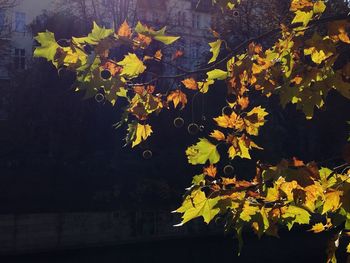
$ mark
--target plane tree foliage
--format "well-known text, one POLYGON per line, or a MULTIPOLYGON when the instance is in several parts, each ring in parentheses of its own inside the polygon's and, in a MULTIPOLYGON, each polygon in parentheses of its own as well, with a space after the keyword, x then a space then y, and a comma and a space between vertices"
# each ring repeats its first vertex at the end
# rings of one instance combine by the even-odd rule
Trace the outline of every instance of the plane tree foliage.
MULTIPOLYGON (((181 225, 200 216, 207 223, 219 219, 223 220, 225 231, 234 231, 241 247, 243 243, 242 236, 245 228, 250 228, 260 237, 264 235, 278 236, 278 229, 284 226, 290 230, 296 225, 303 225, 315 233, 332 230, 336 233, 329 244, 327 251, 327 262, 336 262, 335 252, 340 243, 350 233, 350 148, 344 151, 344 164, 334 167, 322 167, 316 162, 305 162, 296 158, 281 161, 276 164, 263 163, 256 160, 256 173, 251 175, 248 181, 232 175, 232 167, 225 167, 224 172, 218 169, 221 160, 228 158, 232 160, 252 159, 252 151, 263 151, 264 145, 257 145, 256 140, 268 119, 270 112, 255 97, 260 96, 267 100, 276 96, 283 107, 292 104, 305 115, 306 120, 312 121, 315 112, 325 107, 327 95, 335 91, 350 100, 349 14, 338 12, 334 14, 327 12, 333 1, 290 0, 288 13, 277 26, 249 39, 243 40, 233 47, 213 29, 213 41, 207 46, 211 54, 207 65, 194 70, 185 70, 174 63, 182 51, 178 51, 168 59, 162 49, 180 38, 168 34, 166 28, 155 29, 139 22, 132 28, 126 20, 117 30, 104 28, 95 23, 91 32, 87 36, 61 41, 55 38, 54 33, 48 31, 39 33, 35 38, 38 43, 33 56, 45 58, 55 66, 58 71, 67 70, 75 72, 76 80, 73 86, 74 90, 84 94, 85 98, 94 98, 124 109, 124 113, 117 127, 125 127, 126 132, 125 143, 133 148, 155 135, 149 119, 155 119, 160 112, 170 110, 182 110, 188 106, 189 96, 200 93, 205 96, 218 82, 227 87, 227 102, 223 109, 212 121, 215 127, 206 137, 198 138, 198 142, 188 147, 185 153, 190 164, 201 167, 202 172, 194 176, 191 186, 186 189, 182 205, 174 212, 182 214, 181 225), (168 67, 175 67, 179 73, 174 75, 164 75, 154 72, 149 64, 163 63, 168 67), (159 81, 171 79, 175 84, 168 88, 158 86, 159 81), (157 43, 158 50, 152 50, 152 43, 157 43), (115 55, 115 50, 120 50, 119 55, 115 55)), ((239 7, 240 1, 212 0, 224 13, 239 7)), ((188 130, 195 133, 196 125, 192 125, 188 130)), ((347 248, 350 253, 350 243, 347 248)))

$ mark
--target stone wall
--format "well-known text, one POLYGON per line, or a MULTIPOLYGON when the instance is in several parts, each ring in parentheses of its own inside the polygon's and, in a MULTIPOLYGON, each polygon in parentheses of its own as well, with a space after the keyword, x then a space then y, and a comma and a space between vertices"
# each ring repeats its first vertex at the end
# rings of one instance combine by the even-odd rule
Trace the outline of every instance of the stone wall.
POLYGON ((200 221, 181 227, 173 227, 173 225, 179 222, 178 218, 168 212, 138 211, 117 211, 113 212, 75 213, 39 214, 11 215, 0 215, 0 254, 15 254, 79 248, 136 242, 182 237, 199 233, 204 233, 208 234, 209 229, 200 221))

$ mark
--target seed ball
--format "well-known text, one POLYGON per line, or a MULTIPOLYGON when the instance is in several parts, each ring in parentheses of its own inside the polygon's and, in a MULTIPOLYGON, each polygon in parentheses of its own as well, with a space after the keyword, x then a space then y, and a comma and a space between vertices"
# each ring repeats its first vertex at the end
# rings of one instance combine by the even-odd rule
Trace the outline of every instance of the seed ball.
POLYGON ((200 125, 199 128, 200 133, 201 132, 204 131, 205 127, 204 125, 200 125))
POLYGON ((226 165, 223 169, 224 174, 227 176, 233 175, 234 171, 234 167, 231 165, 226 165))
POLYGON ((233 16, 236 17, 240 16, 239 15, 239 12, 236 10, 233 11, 233 16))
POLYGON ((147 160, 151 159, 153 155, 152 151, 150 150, 145 150, 142 155, 143 155, 143 158, 147 160))
POLYGON ((184 119, 180 117, 178 117, 174 119, 174 123, 173 121, 175 127, 178 128, 182 128, 184 124, 184 119))
POLYGON ((97 93, 95 96, 95 100, 99 103, 103 102, 105 98, 105 96, 101 93, 97 93))
POLYGON ((231 115, 233 111, 231 107, 227 106, 223 107, 225 108, 222 108, 222 114, 225 115, 231 115))
POLYGON ((237 96, 233 94, 229 94, 231 95, 228 95, 226 99, 227 103, 232 104, 236 102, 237 100, 237 96))
POLYGON ((195 123, 191 123, 190 125, 189 123, 188 130, 189 134, 194 135, 196 135, 199 131, 199 126, 195 123))
POLYGON ((105 80, 107 80, 111 78, 111 74, 110 71, 105 69, 106 70, 102 70, 100 74, 101 74, 101 78, 105 80))

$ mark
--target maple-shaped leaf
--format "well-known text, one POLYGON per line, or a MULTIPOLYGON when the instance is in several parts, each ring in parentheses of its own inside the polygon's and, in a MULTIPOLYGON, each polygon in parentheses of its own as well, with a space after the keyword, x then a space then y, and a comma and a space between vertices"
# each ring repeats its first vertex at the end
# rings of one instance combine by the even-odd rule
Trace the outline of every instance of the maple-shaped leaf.
POLYGON ((223 114, 223 115, 213 119, 216 121, 217 125, 223 128, 234 128, 239 130, 242 131, 244 126, 244 122, 242 118, 234 112, 232 112, 231 115, 229 115, 223 114))
POLYGON ((208 141, 207 139, 203 138, 197 143, 198 144, 193 145, 186 150, 186 154, 188 158, 189 163, 194 165, 199 164, 204 164, 208 161, 212 164, 219 162, 220 158, 220 156, 216 146, 208 141))
POLYGON ((119 28, 117 33, 119 37, 120 36, 123 37, 130 38, 132 34, 132 31, 126 20, 125 20, 119 28))
POLYGON ((40 57, 45 58, 49 61, 54 62, 55 57, 57 50, 60 46, 59 45, 56 41, 54 33, 47 31, 46 32, 40 33, 35 37, 35 39, 40 45, 41 46, 35 48, 34 53, 34 57, 40 57))
POLYGON ((123 68, 119 66, 115 63, 109 61, 107 62, 103 65, 102 64, 102 68, 107 70, 112 74, 110 75, 115 76, 120 73, 121 73, 122 69, 123 68))
POLYGON ((126 77, 131 79, 137 77, 141 74, 146 70, 146 66, 143 63, 136 55, 137 54, 129 53, 127 54, 129 55, 125 55, 124 59, 121 61, 117 63, 119 65, 123 67, 122 73, 119 75, 123 76, 127 76, 126 77))
POLYGON ((228 153, 230 158, 233 159, 237 157, 248 159, 252 159, 251 158, 249 151, 253 148, 260 149, 262 149, 251 140, 247 137, 244 135, 240 136, 242 137, 230 136, 229 136, 227 140, 231 145, 229 148, 228 153))
POLYGON ((161 29, 157 31, 151 28, 144 25, 140 22, 138 22, 135 28, 135 31, 140 34, 150 37, 167 45, 169 45, 179 39, 179 37, 173 36, 169 36, 165 34, 166 28, 167 27, 164 27, 161 29))
POLYGON ((260 212, 260 208, 258 206, 254 206, 252 205, 247 201, 246 201, 243 206, 242 211, 239 216, 240 216, 240 219, 246 222, 248 222, 252 219, 252 215, 253 216, 259 212, 260 212))
POLYGON ((154 58, 160 61, 161 60, 162 60, 163 55, 161 50, 157 50, 155 54, 154 53, 154 58))
POLYGON ((219 141, 223 141, 226 140, 226 136, 220 131, 218 130, 214 130, 210 135, 210 137, 214 138, 219 141))
POLYGON ((209 43, 210 48, 211 46, 210 52, 212 52, 212 54, 213 54, 211 59, 209 60, 208 64, 209 64, 216 61, 219 54, 222 43, 222 40, 219 39, 213 42, 209 43))
POLYGON ((89 33, 87 37, 78 38, 74 37, 72 38, 75 43, 80 44, 86 43, 92 45, 97 45, 101 42, 100 41, 114 34, 114 30, 112 29, 106 29, 105 27, 101 27, 95 22, 93 22, 93 28, 91 33, 89 33))
POLYGON ((263 126, 266 123, 265 118, 268 114, 265 110, 265 109, 260 106, 253 108, 250 112, 249 111, 244 119, 244 120, 246 127, 247 128, 245 128, 248 134, 257 136, 259 132, 259 128, 263 126))
POLYGON ((203 173, 206 175, 214 178, 216 176, 217 172, 217 168, 212 164, 211 164, 207 167, 203 168, 203 173))
POLYGON ((326 9, 326 3, 325 5, 324 1, 320 0, 322 1, 316 1, 313 6, 313 10, 314 14, 320 14, 324 13, 324 12, 326 9))
POLYGON ((341 198, 340 198, 343 194, 343 192, 341 191, 330 191, 325 194, 325 200, 323 206, 322 214, 324 214, 330 211, 332 212, 337 210, 340 206, 341 204, 340 202, 341 198))
POLYGON ((191 78, 188 78, 182 81, 182 82, 184 86, 188 89, 193 90, 197 90, 198 88, 198 84, 195 79, 191 78))
POLYGON ((313 16, 313 11, 308 11, 304 12, 304 11, 297 10, 295 13, 295 16, 293 20, 292 19, 292 24, 302 23, 304 25, 302 26, 307 26, 311 20, 313 16))
POLYGON ((133 148, 139 144, 143 141, 147 139, 152 133, 153 132, 151 126, 149 125, 143 125, 138 123, 136 128, 135 139, 132 143, 132 146, 133 148))
POLYGON ((176 107, 180 104, 182 104, 182 106, 181 108, 183 109, 187 103, 187 97, 185 93, 184 93, 180 90, 176 90, 174 91, 173 91, 168 95, 167 100, 168 104, 169 102, 173 102, 174 106, 174 108, 178 108, 176 107))
POLYGON ((217 205, 220 199, 220 197, 211 198, 207 198, 204 192, 199 190, 195 190, 191 194, 187 196, 183 202, 182 206, 173 212, 183 213, 182 218, 182 222, 175 226, 180 226, 193 219, 199 217, 203 217, 204 220, 208 225, 212 219, 220 212, 220 208, 217 205))

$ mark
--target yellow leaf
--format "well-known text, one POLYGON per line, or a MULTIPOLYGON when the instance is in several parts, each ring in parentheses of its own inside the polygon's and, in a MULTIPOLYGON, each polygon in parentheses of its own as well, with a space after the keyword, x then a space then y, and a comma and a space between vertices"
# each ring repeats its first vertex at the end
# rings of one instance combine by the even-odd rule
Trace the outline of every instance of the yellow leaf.
POLYGON ((315 14, 319 14, 324 12, 326 8, 326 6, 324 2, 325 1, 317 1, 315 4, 314 2, 313 11, 315 14))
POLYGON ((296 14, 292 22, 292 24, 298 23, 302 23, 304 25, 302 26, 307 26, 311 20, 313 16, 313 11, 304 12, 299 10, 294 13, 296 14))
POLYGON ((217 125, 223 128, 234 128, 240 130, 242 130, 242 126, 244 125, 244 122, 242 118, 234 112, 233 111, 231 115, 223 115, 213 119, 216 121, 217 125))
POLYGON ((350 243, 349 243, 346 248, 347 253, 350 253, 350 243))
POLYGON ((260 211, 259 207, 250 205, 249 202, 245 202, 243 206, 243 207, 242 211, 240 215, 240 219, 246 222, 248 222, 252 219, 252 215, 253 216, 259 212, 261 212, 260 211))
POLYGON ((210 43, 209 44, 211 48, 210 50, 213 54, 212 58, 209 60, 208 64, 209 64, 216 61, 217 58, 219 54, 222 43, 222 40, 219 39, 215 41, 210 43))
POLYGON ((173 91, 168 95, 167 100, 168 104, 169 102, 173 102, 174 103, 174 107, 177 108, 177 107, 181 102, 182 106, 183 109, 187 102, 187 97, 185 93, 184 93, 180 90, 175 90, 177 91, 173 91))
POLYGON ((195 79, 191 78, 189 78, 182 81, 182 82, 186 88, 187 88, 191 90, 196 90, 198 89, 198 85, 195 79))
POLYGON ((341 205, 340 200, 340 196, 342 196, 343 192, 341 191, 332 191, 325 194, 325 201, 323 205, 322 215, 330 211, 333 212, 337 210, 340 206, 341 205))
POLYGON ((130 37, 132 33, 131 29, 126 20, 125 20, 119 28, 118 31, 118 36, 130 38, 130 37))
POLYGON ((219 141, 224 141, 226 138, 224 134, 220 131, 219 130, 215 130, 209 135, 213 138, 214 138, 219 141))
POLYGON ((161 50, 160 50, 156 51, 156 52, 154 56, 154 58, 156 58, 158 60, 162 60, 163 55, 161 50))
POLYGON ((246 130, 248 134, 257 136, 259 132, 259 128, 263 126, 265 123, 265 118, 268 114, 265 110, 265 109, 260 106, 254 108, 248 113, 244 119, 245 124, 246 126, 246 130))
POLYGON ((133 141, 132 146, 133 147, 137 146, 139 144, 143 141, 147 139, 152 133, 153 132, 151 126, 149 125, 145 125, 137 124, 135 140, 133 141))
POLYGON ((225 80, 228 76, 228 72, 218 69, 214 69, 214 70, 207 72, 208 80, 213 80, 217 79, 220 80, 225 80))
POLYGON ((136 55, 137 54, 129 53, 125 56, 123 60, 117 63, 119 65, 123 67, 122 73, 119 75, 124 76, 125 76, 131 79, 132 78, 138 77, 141 74, 146 70, 146 66, 143 63, 136 55))
POLYGON ((208 80, 204 82, 197 82, 198 88, 200 92, 205 94, 206 93, 208 92, 209 88, 210 85, 214 84, 214 80, 208 80))
POLYGON ((182 218, 182 222, 175 226, 180 226, 193 219, 198 217, 202 217, 207 224, 220 212, 220 208, 216 206, 221 197, 212 198, 212 199, 206 197, 204 192, 198 190, 193 192, 186 197, 181 207, 174 212, 183 213, 182 218))
POLYGON ((208 161, 212 164, 219 162, 220 158, 220 156, 217 150, 216 145, 214 145, 204 138, 202 138, 197 144, 193 145, 186 150, 186 154, 188 158, 189 163, 194 165, 199 164, 204 164, 208 161))
POLYGON ((309 231, 311 231, 315 233, 319 233, 324 231, 326 230, 325 226, 321 223, 318 223, 314 225, 313 226, 309 231))

